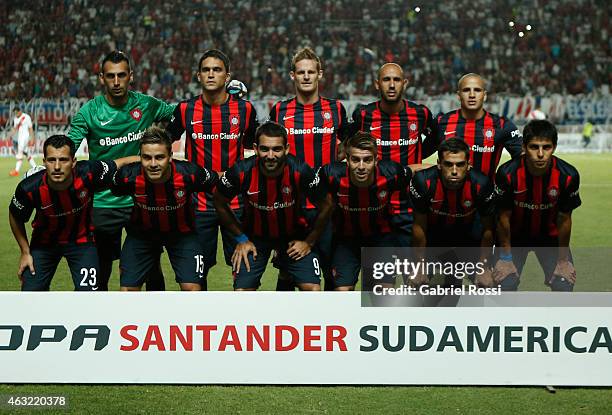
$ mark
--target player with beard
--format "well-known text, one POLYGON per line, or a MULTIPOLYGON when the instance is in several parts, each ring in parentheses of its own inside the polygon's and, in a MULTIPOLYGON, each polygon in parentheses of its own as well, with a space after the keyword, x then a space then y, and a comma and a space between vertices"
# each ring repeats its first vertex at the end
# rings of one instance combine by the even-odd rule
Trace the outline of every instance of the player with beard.
POLYGON ((301 290, 320 290, 320 279, 321 271, 318 254, 313 249, 331 215, 332 205, 319 175, 305 163, 290 154, 285 127, 273 122, 267 122, 258 128, 255 137, 255 156, 238 162, 223 174, 215 193, 215 206, 221 222, 235 235, 237 245, 232 257, 235 290, 257 290, 273 249, 277 251, 276 263, 280 270, 286 272, 301 290), (301 201, 309 197, 318 209, 318 214, 311 231, 303 215, 301 201), (232 213, 229 203, 238 193, 243 195, 245 205, 241 223, 232 213))
MULTIPOLYGON (((495 206, 493 183, 483 174, 469 165, 469 147, 460 139, 450 139, 439 144, 437 165, 415 173, 411 183, 410 190, 415 209, 415 218, 413 226, 413 246, 417 262, 425 257, 425 247, 455 247, 450 251, 441 252, 433 248, 426 253, 428 258, 437 258, 439 254, 441 259, 457 262, 487 264, 494 240, 493 235, 495 206), (480 222, 476 220, 477 213, 480 217, 480 222)), ((490 267, 486 266, 484 271, 476 276, 476 283, 481 286, 490 287, 494 285, 490 267)), ((429 283, 427 273, 421 273, 411 280, 411 284, 416 286, 429 283)), ((461 285, 461 281, 448 275, 444 285, 461 285)))
POLYGON ((192 203, 193 196, 196 192, 211 191, 218 179, 218 175, 210 170, 197 166, 191 162, 172 159, 172 141, 162 128, 152 127, 146 130, 140 141, 140 162, 128 165, 118 170, 114 177, 112 190, 114 194, 121 196, 130 196, 134 202, 133 212, 127 230, 127 236, 122 249, 120 262, 122 291, 139 291, 151 269, 156 266, 159 252, 165 247, 176 276, 176 281, 183 291, 200 291, 204 278, 205 263, 211 259, 204 256, 195 233, 194 214, 192 203))
POLYGON ((483 108, 487 98, 486 82, 479 74, 469 73, 460 78, 457 87, 457 93, 460 103, 460 108, 445 114, 438 116, 438 123, 437 137, 439 142, 452 138, 459 138, 466 142, 470 150, 470 162, 474 168, 488 176, 490 180, 494 180, 496 172, 504 147, 513 158, 520 156, 522 151, 522 137, 520 132, 511 121, 502 116, 488 112, 483 108))
MULTIPOLYGON (((294 84, 296 96, 287 100, 277 102, 270 110, 270 120, 278 123, 286 128, 288 137, 289 153, 316 169, 335 161, 344 156, 339 154, 340 144, 347 127, 346 110, 340 101, 323 97, 319 93, 319 83, 323 77, 323 71, 320 59, 311 48, 307 47, 298 51, 292 58, 290 76, 294 84)), ((318 245, 326 280, 325 289, 329 290, 333 285, 329 279, 329 253, 331 249, 331 226, 328 226, 319 240, 318 245)), ((314 224, 317 213, 313 203, 305 200, 304 213, 310 225, 314 224)), ((287 290, 293 290, 293 285, 286 275, 280 274, 277 289, 282 291, 287 290)))
MULTIPOLYGON (((133 78, 133 74, 129 59, 125 53, 114 50, 103 59, 99 76, 99 80, 104 89, 104 93, 87 102, 73 118, 68 136, 72 139, 77 149, 83 140, 87 141, 90 160, 107 160, 139 154, 139 141, 146 129, 156 122, 170 121, 174 107, 153 97, 129 90, 129 85, 133 78)), ((119 197, 113 195, 108 189, 94 194, 93 222, 96 230, 96 239, 100 260, 99 284, 100 290, 108 290, 108 284, 111 274, 113 261, 119 258, 121 251, 121 235, 130 218, 133 203, 129 196, 119 197)), ((147 277, 147 290, 164 290, 163 274, 158 263, 147 277)))
POLYGON ((576 280, 576 274, 569 245, 572 225, 571 212, 582 204, 579 194, 579 174, 573 166, 553 155, 556 148, 558 137, 557 131, 553 124, 546 120, 533 120, 526 125, 523 131, 523 155, 501 165, 497 172, 495 184, 498 202, 497 238, 499 247, 498 260, 495 266, 495 280, 502 285, 502 290, 518 290, 521 272, 529 252, 533 250, 544 272, 544 283, 554 291, 572 291, 576 280))
POLYGON ((43 144, 43 162, 45 169, 25 178, 17 187, 9 208, 9 220, 12 231, 21 251, 18 275, 22 283, 22 290, 27 291, 49 290, 51 280, 62 257, 66 257, 76 291, 90 291, 98 289, 99 262, 97 249, 94 243, 94 229, 91 217, 93 193, 110 187, 113 175, 117 168, 137 160, 137 156, 124 158, 113 161, 77 161, 75 155, 76 149, 74 143, 65 135, 52 135, 43 144), (36 214, 32 224, 32 238, 28 243, 25 226, 35 208, 36 214))
MULTIPOLYGON (((375 85, 382 99, 359 107, 352 113, 351 136, 357 131, 367 131, 375 138, 378 149, 378 159, 395 161, 403 166, 418 164, 435 151, 435 135, 436 127, 430 110, 425 106, 403 99, 403 95, 408 82, 401 67, 395 63, 386 63, 379 68, 375 85)), ((400 246, 410 246, 412 219, 412 206, 406 189, 395 192, 391 198, 395 225, 398 229, 398 240, 400 246)))
MULTIPOLYGON (((231 78, 229 58, 220 50, 212 49, 204 52, 199 61, 196 75, 202 89, 202 94, 179 103, 175 110, 173 119, 167 128, 168 134, 177 141, 185 133, 185 153, 187 160, 221 174, 238 161, 243 159, 245 149, 251 150, 253 145, 253 137, 257 126, 256 111, 251 103, 226 92, 226 85, 231 78)), ((195 219, 197 235, 207 260, 205 274, 216 264, 217 244, 219 229, 219 222, 214 206, 212 192, 202 192, 197 195, 195 219)), ((221 227, 224 255, 226 264, 231 265, 231 256, 236 246, 234 238, 226 228, 221 227)), ((235 216, 240 217, 242 209, 242 196, 239 195, 230 202, 235 216)), ((206 276, 202 288, 206 289, 206 276)))

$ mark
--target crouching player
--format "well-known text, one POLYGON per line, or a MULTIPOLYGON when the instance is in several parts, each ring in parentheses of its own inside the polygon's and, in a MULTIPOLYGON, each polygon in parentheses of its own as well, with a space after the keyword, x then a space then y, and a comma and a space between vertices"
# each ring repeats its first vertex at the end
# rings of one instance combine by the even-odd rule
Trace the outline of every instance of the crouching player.
MULTIPOLYGON (((414 252, 417 262, 425 258, 425 247, 449 247, 456 248, 449 252, 441 252, 434 248, 429 251, 441 254, 435 261, 446 260, 456 264, 460 262, 475 264, 471 269, 483 269, 476 276, 476 284, 487 287, 493 286, 492 272, 487 265, 488 257, 492 252, 494 218, 494 188, 492 182, 482 173, 470 167, 469 160, 469 146, 463 141, 454 137, 439 144, 437 165, 415 173, 410 186, 410 192, 415 208, 415 220, 413 226, 413 244, 414 252), (482 265, 476 267, 476 260, 482 265)), ((445 286, 461 285, 461 276, 458 272, 453 275, 445 275, 445 286)), ((416 286, 428 284, 428 273, 419 273, 409 282, 416 286)), ((460 271, 465 276, 472 277, 469 272, 460 271)))
POLYGON ((523 156, 501 165, 496 176, 496 192, 498 196, 498 206, 497 234, 499 249, 499 258, 496 263, 494 277, 501 285, 503 290, 517 290, 522 269, 529 251, 533 249, 544 272, 544 283, 554 291, 572 291, 577 277, 569 247, 572 224, 571 212, 582 204, 579 194, 579 174, 574 167, 553 155, 557 144, 557 130, 548 120, 534 120, 526 125, 523 132, 523 156))
MULTIPOLYGON (((347 163, 334 162, 325 166, 323 177, 328 181, 328 191, 334 201, 333 227, 332 274, 336 291, 354 290, 361 268, 361 247, 391 247, 398 246, 397 236, 393 231, 390 197, 395 192, 407 188, 412 174, 410 169, 390 160, 378 160, 376 141, 369 133, 359 132, 344 143, 347 163)), ((382 281, 392 285, 393 281, 382 281)))
POLYGON ((120 283, 122 291, 139 291, 145 281, 146 274, 157 264, 159 252, 165 246, 178 283, 183 291, 200 291, 206 268, 204 263, 211 258, 204 258, 201 247, 195 234, 192 195, 197 192, 212 190, 218 179, 218 174, 189 162, 172 159, 171 140, 164 130, 156 127, 149 127, 140 140, 140 162, 127 165, 116 172, 112 190, 116 196, 127 195, 132 196, 134 204, 125 242, 122 248, 120 262, 120 283))
POLYGON ((18 185, 9 207, 9 220, 12 232, 21 250, 18 273, 24 291, 36 291, 49 290, 50 284, 60 260, 66 257, 76 291, 90 291, 98 289, 97 284, 99 261, 94 241, 94 228, 92 220, 92 200, 94 192, 107 188, 111 185, 113 176, 118 166, 137 160, 137 156, 108 161, 77 161, 75 157, 75 144, 65 135, 52 135, 43 144, 43 162, 45 169, 26 178, 18 185), (36 209, 31 240, 28 242, 25 226, 35 208, 36 209))
POLYGON ((321 271, 318 254, 312 250, 331 215, 332 205, 320 176, 305 163, 288 153, 287 133, 285 128, 274 122, 267 122, 258 128, 255 135, 255 156, 239 161, 224 173, 217 187, 214 201, 221 223, 235 235, 237 245, 232 256, 235 290, 257 290, 273 249, 277 251, 276 265, 291 277, 300 290, 319 291, 321 271), (308 197, 320 211, 310 232, 300 204, 304 197, 308 197), (244 208, 242 223, 238 222, 230 208, 230 201, 239 194, 243 194, 244 208))

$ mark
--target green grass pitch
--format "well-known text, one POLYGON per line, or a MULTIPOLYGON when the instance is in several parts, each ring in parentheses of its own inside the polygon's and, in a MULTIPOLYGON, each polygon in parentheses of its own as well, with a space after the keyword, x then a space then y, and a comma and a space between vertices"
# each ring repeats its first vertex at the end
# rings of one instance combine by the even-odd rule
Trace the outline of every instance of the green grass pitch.
MULTIPOLYGON (((612 390, 608 388, 561 388, 553 395, 540 388, 516 387, 363 387, 195 386, 162 386, 150 385, 128 386, 48 385, 0 385, 0 395, 63 395, 69 398, 69 412, 76 413, 333 413, 413 413, 434 414, 545 413, 559 413, 598 414, 609 413, 612 406, 612 390)), ((577 167, 581 175, 581 196, 583 205, 573 213, 572 246, 575 252, 578 275, 576 291, 612 291, 612 280, 605 262, 612 265, 612 188, 612 154, 574 154, 560 156, 577 167)), ((8 225, 8 215, 5 210, 4 219, 0 224, 0 290, 19 290, 19 283, 16 274, 19 252, 8 225)), ((0 159, 0 205, 7 207, 18 180, 8 176, 8 172, 14 165, 14 159, 0 159)), ((209 274, 209 290, 231 290, 231 272, 224 264, 219 250, 218 264, 209 274)), ((62 261, 52 285, 52 290, 72 290, 72 283, 66 265, 62 261)), ((528 275, 522 278, 521 290, 545 290, 541 278, 528 275)), ((169 289, 176 290, 168 260, 164 254, 162 265, 169 289)), ((275 285, 275 272, 269 269, 262 280, 262 289, 271 290, 275 285)), ((110 285, 118 289, 116 269, 110 285)), ((528 269, 537 270, 534 259, 530 257, 528 269)), ((65 413, 68 411, 43 409, 44 413, 65 413)), ((0 413, 9 412, 8 408, 0 406, 0 413)))

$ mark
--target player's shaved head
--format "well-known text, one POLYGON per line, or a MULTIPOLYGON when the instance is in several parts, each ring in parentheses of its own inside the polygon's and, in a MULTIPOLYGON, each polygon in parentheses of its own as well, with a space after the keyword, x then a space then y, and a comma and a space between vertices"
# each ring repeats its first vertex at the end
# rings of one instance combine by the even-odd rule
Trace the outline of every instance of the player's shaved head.
POLYGON ((381 75, 384 71, 387 68, 392 67, 396 67, 400 72, 403 79, 404 77, 404 72, 400 65, 397 64, 397 63, 389 62, 391 63, 386 63, 381 66, 378 70, 377 73, 377 77, 380 81, 381 77, 381 75))
POLYGON ((471 78, 475 78, 479 79, 482 83, 482 84, 486 91, 486 82, 484 78, 480 75, 476 73, 467 73, 460 78, 457 84, 457 90, 460 91, 462 87, 463 82, 468 79, 471 78))

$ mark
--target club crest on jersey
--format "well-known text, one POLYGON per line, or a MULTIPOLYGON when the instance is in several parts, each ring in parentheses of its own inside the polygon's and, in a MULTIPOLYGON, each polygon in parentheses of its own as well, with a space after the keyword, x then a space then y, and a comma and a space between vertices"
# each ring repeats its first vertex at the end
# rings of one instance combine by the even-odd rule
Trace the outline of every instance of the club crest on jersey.
POLYGON ((466 208, 470 208, 472 205, 472 201, 470 200, 466 200, 463 202, 463 206, 466 208))
POLYGON ((239 122, 238 118, 234 116, 233 118, 232 116, 231 123, 233 125, 237 125, 239 122))
POLYGON ((78 194, 79 199, 85 199, 88 195, 88 194, 87 190, 82 190, 79 194, 79 196, 78 194))
POLYGON ((331 114, 329 112, 325 112, 323 115, 324 119, 328 121, 331 119, 331 114))
POLYGON ((182 190, 178 190, 177 192, 176 190, 176 197, 178 198, 182 198, 185 194, 186 193, 182 190))
POLYGON ((138 108, 136 108, 130 111, 130 115, 134 120, 139 121, 142 117, 142 113, 140 109, 138 108))
POLYGON ((417 124, 415 123, 411 123, 409 127, 411 131, 416 131, 417 129, 417 124))
POLYGON ((558 198, 559 193, 558 189, 555 187, 551 187, 548 191, 548 195, 550 199, 554 200, 558 198))
POLYGON ((484 131, 484 135, 485 139, 486 139, 490 140, 494 138, 494 133, 493 129, 487 129, 484 131))
POLYGON ((282 188, 282 192, 287 195, 291 193, 291 188, 289 186, 285 186, 282 188))
POLYGON ((378 198, 382 200, 383 199, 386 197, 387 193, 385 190, 381 190, 378 194, 378 198))

